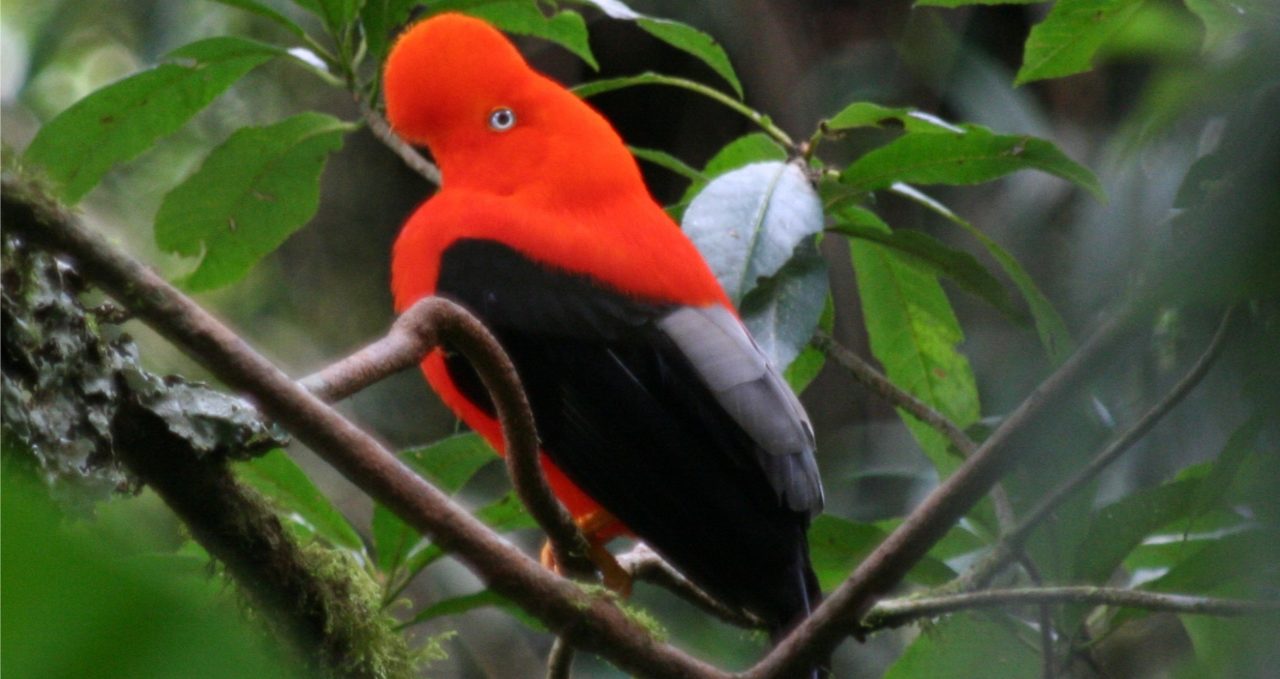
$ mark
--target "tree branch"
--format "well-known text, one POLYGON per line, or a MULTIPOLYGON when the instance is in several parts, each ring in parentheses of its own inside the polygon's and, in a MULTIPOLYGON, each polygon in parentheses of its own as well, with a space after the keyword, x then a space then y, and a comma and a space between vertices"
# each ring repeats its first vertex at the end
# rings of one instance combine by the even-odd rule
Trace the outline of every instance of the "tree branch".
POLYGON ((75 258, 84 274, 231 387, 251 394, 264 413, 281 424, 363 490, 410 525, 459 558, 494 591, 510 599, 574 645, 602 655, 626 671, 653 677, 724 678, 729 675, 656 640, 605 597, 592 596, 571 582, 555 576, 501 538, 414 473, 376 441, 252 350, 242 339, 146 267, 114 248, 102 237, 81 227, 73 216, 26 185, 6 175, 2 186, 6 228, 12 228, 33 243, 75 258))
POLYGON ((1025 515, 1014 529, 1006 533, 991 554, 976 565, 962 580, 962 589, 977 589, 986 585, 994 576, 1014 559, 1016 553, 1034 529, 1048 517, 1069 496, 1093 479, 1108 465, 1144 436, 1201 381, 1220 354, 1234 310, 1229 308, 1224 313, 1208 346, 1180 381, 1159 401, 1154 405, 1134 424, 1099 453, 1083 468, 1068 480, 1053 490, 1025 515))
POLYGON ((618 557, 618 564, 633 577, 665 588, 708 613, 730 624, 749 629, 765 629, 764 622, 747 611, 731 608, 697 587, 644 543, 640 543, 630 551, 618 557))
POLYGON ((385 337, 316 373, 298 382, 322 400, 332 401, 344 398, 396 372, 419 362, 431 351, 443 343, 462 351, 477 371, 494 402, 503 431, 506 464, 517 494, 547 535, 560 568, 574 579, 593 579, 597 573, 594 563, 587 557, 589 546, 572 517, 554 495, 548 485, 540 463, 540 445, 532 412, 515 368, 492 334, 469 312, 447 299, 433 297, 420 300, 402 314, 385 337))
POLYGON ((442 176, 438 167, 426 159, 415 149, 395 133, 381 113, 376 110, 362 99, 358 98, 358 103, 363 117, 371 132, 382 142, 402 159, 409 167, 422 176, 429 182, 437 186, 441 186, 443 181, 442 176))
POLYGON ((1154 611, 1221 616, 1258 615, 1280 611, 1280 600, 1254 601, 1087 586, 1026 588, 991 590, 934 597, 910 598, 881 601, 870 610, 863 624, 870 630, 896 627, 915 620, 971 609, 1046 604, 1084 604, 1134 608, 1154 611))
POLYGON ((566 643, 563 638, 557 637, 553 643, 548 655, 546 679, 570 679, 572 672, 572 666, 575 654, 572 646, 566 643))
POLYGON ((844 637, 859 630, 859 621, 880 594, 893 587, 964 514, 980 500, 1014 462, 1032 448, 1016 440, 1037 420, 1062 403, 1108 358, 1109 349, 1126 336, 1126 332, 1146 310, 1144 305, 1132 303, 1105 322, 1057 371, 1044 380, 980 447, 948 478, 944 481, 855 569, 854 573, 751 670, 743 675, 744 679, 762 679, 794 676, 833 651, 844 637))

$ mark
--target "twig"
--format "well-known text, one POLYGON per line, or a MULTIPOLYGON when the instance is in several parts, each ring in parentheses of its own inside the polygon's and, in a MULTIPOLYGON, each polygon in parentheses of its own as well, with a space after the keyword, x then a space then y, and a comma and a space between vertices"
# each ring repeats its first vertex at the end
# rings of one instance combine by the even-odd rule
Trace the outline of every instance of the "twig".
POLYGON ((728 623, 748 629, 765 629, 764 621, 746 611, 731 608, 705 592, 693 584, 647 545, 640 543, 628 552, 617 557, 619 565, 633 577, 665 588, 698 607, 728 623))
POLYGON ((1223 315, 1209 345, 1180 381, 1127 430, 1093 458, 1089 463, 1068 480, 1053 490, 1025 515, 1016 527, 1004 535, 1001 541, 988 557, 979 562, 963 579, 964 589, 977 589, 986 585, 992 577, 1013 560, 1014 554, 1035 528, 1041 523, 1070 495, 1093 479, 1108 465, 1144 436, 1203 379, 1221 351, 1234 310, 1229 308, 1223 315))
POLYGON ((1145 311, 1145 305, 1133 303, 1103 323, 1090 339, 1025 399, 969 459, 927 497, 818 608, 751 670, 742 675, 746 679, 792 677, 834 650, 845 636, 859 629, 859 621, 870 608, 876 597, 895 585, 964 514, 985 495, 1020 454, 1032 449, 1017 440, 1036 420, 1059 405, 1109 357, 1109 350, 1126 335, 1126 331, 1145 311))
POLYGON ((546 679, 570 679, 572 672, 572 666, 575 654, 573 647, 565 642, 563 638, 557 637, 553 643, 548 655, 546 679))
POLYGON ((442 186, 442 176, 438 167, 426 159, 415 149, 396 134, 382 115, 361 98, 358 102, 363 117, 373 134, 394 152, 412 169, 421 175, 429 182, 437 186, 442 186))
MULTIPOLYGON (((955 449, 966 459, 973 455, 978 446, 955 422, 920 399, 896 385, 869 363, 841 344, 827 332, 819 330, 812 340, 813 345, 825 353, 850 372, 858 381, 894 406, 900 408, 944 435, 955 449)), ((995 485, 991 492, 997 520, 1001 533, 1011 530, 1016 522, 1010 499, 1001 485, 995 485)))
POLYGON ((238 336, 143 265, 119 251, 100 236, 82 227, 74 217, 26 184, 5 175, 2 189, 5 227, 15 229, 32 243, 73 257, 84 274, 231 387, 253 395, 260 408, 377 501, 465 563, 491 589, 514 602, 576 646, 598 653, 624 669, 645 676, 725 679, 729 675, 670 646, 656 642, 648 631, 632 621, 606 597, 592 596, 574 583, 555 576, 489 529, 409 469, 379 443, 257 354, 238 336))
POLYGON ((935 597, 911 598, 881 601, 872 608, 865 620, 867 629, 880 629, 899 626, 913 620, 932 617, 963 610, 1022 605, 1057 604, 1085 604, 1135 608, 1154 611, 1221 616, 1238 616, 1264 614, 1280 611, 1280 600, 1258 601, 1197 596, 1089 586, 1025 588, 990 590, 935 597))
POLYGON ((829 333, 819 330, 811 342, 846 369, 861 383, 891 404, 904 410, 914 417, 942 433, 965 458, 971 457, 978 448, 977 444, 950 419, 923 401, 893 383, 866 361, 834 339, 829 333))

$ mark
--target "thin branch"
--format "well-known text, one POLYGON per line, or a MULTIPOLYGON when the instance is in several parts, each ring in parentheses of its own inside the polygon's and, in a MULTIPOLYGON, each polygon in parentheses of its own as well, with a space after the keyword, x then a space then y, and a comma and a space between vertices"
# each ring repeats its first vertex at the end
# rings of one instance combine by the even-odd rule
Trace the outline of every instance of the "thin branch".
POLYGON ((373 134, 404 161, 408 166, 422 176, 429 182, 437 186, 442 186, 442 176, 440 170, 394 132, 384 117, 364 100, 359 98, 358 102, 363 117, 373 134))
POLYGON ((1012 561, 1015 553, 1034 530, 1067 498, 1094 478, 1107 466, 1143 437, 1202 380, 1221 352, 1233 314, 1233 308, 1224 312, 1208 346, 1184 376, 1163 398, 1154 405, 1134 424, 1099 453, 1083 468, 1068 480, 1053 490, 1025 515, 1017 526, 1003 536, 1001 541, 988 557, 979 562, 963 579, 964 589, 976 589, 985 586, 992 577, 1012 561))
POLYGON ((75 258, 82 273, 232 388, 251 394, 264 414, 278 422, 369 495, 467 565, 491 589, 514 602, 575 646, 600 654, 623 669, 643 676, 725 679, 729 675, 666 644, 657 643, 648 631, 631 620, 606 597, 593 596, 577 585, 547 571, 410 470, 379 443, 273 366, 229 329, 142 264, 128 257, 29 185, 5 175, 2 189, 5 227, 13 229, 30 242, 75 258))
POLYGON ((1127 335, 1127 331, 1145 312, 1146 306, 1135 302, 1104 322, 1086 343, 1040 385, 1012 412, 974 454, 940 485, 855 569, 854 573, 751 670, 742 675, 746 679, 768 679, 794 676, 832 652, 844 637, 859 630, 859 622, 878 596, 893 587, 963 515, 988 492, 1014 462, 1035 449, 1018 440, 1040 417, 1055 410, 1110 357, 1110 349, 1127 335))
POLYGON ((872 608, 864 621, 868 629, 881 629, 899 626, 912 621, 970 609, 1049 604, 1086 604, 1143 609, 1153 611, 1220 616, 1240 616, 1266 614, 1280 611, 1280 600, 1258 601, 1197 596, 1089 586, 1001 589, 934 597, 910 598, 881 601, 872 608))
POLYGON ((869 363, 834 339, 830 334, 820 330, 813 339, 812 343, 846 369, 861 383, 894 406, 902 409, 944 435, 955 448, 966 458, 971 457, 979 447, 963 430, 947 417, 923 401, 894 384, 869 363))
POLYGON ((572 646, 565 642, 563 638, 557 637, 553 643, 548 655, 546 679, 569 679, 572 674, 572 667, 575 654, 572 646))
POLYGON ((733 608, 726 605, 697 587, 660 556, 645 544, 641 543, 628 552, 617 557, 619 565, 634 578, 648 582, 665 588, 708 613, 732 625, 749 629, 762 629, 766 627, 762 620, 746 611, 733 608))
MULTIPOLYGON (((978 446, 955 422, 920 399, 896 385, 869 363, 840 343, 827 332, 819 330, 812 340, 813 345, 825 353, 850 372, 858 381, 895 407, 901 408, 945 436, 954 448, 966 459, 973 455, 978 446)), ((1011 530, 1016 522, 1012 504, 1002 486, 996 485, 991 492, 996 515, 1001 533, 1011 530)))

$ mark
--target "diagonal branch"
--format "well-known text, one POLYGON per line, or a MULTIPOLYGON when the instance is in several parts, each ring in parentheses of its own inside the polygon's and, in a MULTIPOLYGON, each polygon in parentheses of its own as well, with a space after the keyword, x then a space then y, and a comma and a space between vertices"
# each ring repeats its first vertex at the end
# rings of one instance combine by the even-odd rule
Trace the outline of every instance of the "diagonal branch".
POLYGON ((1221 352, 1234 310, 1229 308, 1223 315, 1209 345, 1180 381, 1135 423, 1099 453, 1082 469, 1047 495, 1031 510, 1027 513, 1013 530, 1007 532, 992 553, 976 565, 962 580, 962 589, 977 589, 986 585, 995 575, 1014 559, 1022 544, 1037 527, 1068 497, 1097 476, 1101 471, 1143 437, 1202 380, 1221 352))
POLYGON ((273 366, 229 329, 150 270, 83 226, 70 214, 26 184, 5 175, 3 185, 4 223, 32 243, 74 258, 84 274, 232 388, 252 394, 259 407, 381 504, 464 562, 495 592, 513 601, 574 645, 599 654, 626 670, 645 676, 699 679, 726 679, 727 674, 656 640, 605 597, 593 596, 573 583, 548 572, 411 471, 379 443, 273 366))
POLYGON ((1059 406, 1109 358, 1110 349, 1127 336, 1128 329, 1145 314, 1145 305, 1130 304, 1095 330, 1093 336, 1023 401, 976 451, 951 476, 939 485, 857 568, 849 578, 752 669, 742 676, 746 679, 768 679, 794 676, 832 651, 844 637, 859 630, 860 620, 879 596, 895 585, 962 516, 988 492, 1020 455, 1034 449, 1018 439, 1036 421, 1059 406))
POLYGON ((442 176, 438 167, 426 159, 416 150, 394 132, 383 115, 362 99, 358 101, 363 117, 372 133, 385 145, 398 155, 408 166, 422 176, 429 182, 437 186, 442 186, 442 176))

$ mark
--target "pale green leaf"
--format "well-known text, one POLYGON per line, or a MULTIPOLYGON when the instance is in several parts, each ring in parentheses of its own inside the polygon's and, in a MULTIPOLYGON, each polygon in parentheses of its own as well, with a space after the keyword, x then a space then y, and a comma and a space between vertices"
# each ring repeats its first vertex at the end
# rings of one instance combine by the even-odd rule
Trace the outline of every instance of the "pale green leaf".
POLYGON ((1023 63, 1015 78, 1015 85, 1051 78, 1061 77, 1086 71, 1092 68, 1092 58, 1108 37, 1121 28, 1142 6, 1145 0, 1057 0, 1046 18, 1033 28, 1025 44, 1023 63))
POLYGON ((268 454, 234 466, 238 477, 265 495, 272 504, 276 506, 286 520, 300 524, 337 547, 359 552, 364 549, 361 538, 344 516, 310 480, 298 465, 282 450, 274 450, 268 454))

